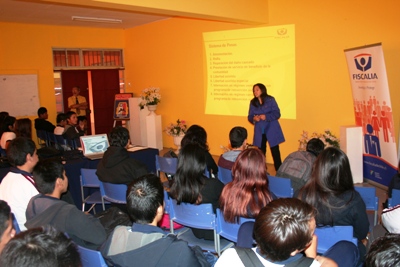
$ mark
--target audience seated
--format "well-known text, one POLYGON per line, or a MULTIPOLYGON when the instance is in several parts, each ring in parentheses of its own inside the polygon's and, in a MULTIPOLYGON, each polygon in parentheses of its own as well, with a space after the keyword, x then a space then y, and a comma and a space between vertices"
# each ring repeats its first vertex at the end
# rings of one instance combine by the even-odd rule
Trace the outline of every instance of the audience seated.
POLYGON ((281 177, 290 178, 292 182, 292 186, 295 191, 299 190, 307 182, 310 177, 312 168, 317 156, 323 151, 324 147, 324 143, 320 139, 316 138, 312 138, 307 142, 306 151, 296 151, 288 155, 285 159, 282 164, 279 168, 276 174, 277 177, 281 177))
POLYGON ((388 267, 399 266, 400 258, 400 234, 388 234, 377 239, 373 242, 366 256, 365 267, 388 267))
POLYGON ((54 134, 57 135, 62 135, 64 133, 66 124, 67 124, 67 118, 66 114, 62 113, 60 113, 57 115, 56 122, 57 120, 57 125, 54 130, 54 134))
MULTIPOLYGON (((282 198, 273 201, 266 205, 260 212, 255 222, 254 229, 254 236, 257 243, 257 247, 252 249, 231 248, 225 251, 216 263, 215 267, 228 266, 244 266, 242 253, 251 256, 249 257, 257 264, 253 266, 290 266, 329 266, 338 266, 335 262, 328 258, 323 256, 317 256, 316 248, 317 246, 317 239, 314 233, 316 227, 315 216, 315 209, 310 205, 297 199, 291 198, 282 198), (304 252, 305 258, 301 252, 304 252)), ((340 257, 347 259, 347 267, 352 266, 357 262, 358 258, 353 255, 358 253, 356 246, 350 242, 342 241, 327 251, 327 255, 339 256, 338 251, 344 248, 348 249, 346 253, 340 254, 340 257)))
POLYGON ((360 253, 360 260, 363 260, 366 253, 366 248, 362 241, 364 242, 369 230, 369 223, 364 202, 360 195, 354 188, 354 184, 348 158, 344 152, 339 149, 330 147, 322 151, 316 160, 309 180, 304 187, 301 188, 298 197, 316 208, 318 212, 316 217, 317 225, 352 225, 354 230, 354 235, 358 240, 358 246, 360 253))
MULTIPOLYGON (((393 197, 392 196, 392 190, 395 189, 400 189, 400 162, 399 160, 398 166, 398 170, 396 174, 392 177, 388 187, 388 189, 387 193, 389 198, 393 197)), ((387 200, 385 204, 385 207, 387 207, 387 200)))
POLYGON ((228 151, 221 155, 218 161, 218 166, 222 167, 223 168, 231 170, 240 152, 244 150, 246 148, 247 136, 247 130, 243 127, 238 126, 233 128, 232 128, 229 134, 229 140, 232 150, 228 151))
POLYGON ((24 118, 16 120, 15 129, 15 133, 17 137, 25 137, 31 139, 32 139, 32 121, 28 118, 24 118))
POLYGON ((161 266, 165 267, 186 266, 209 266, 199 247, 190 248, 185 241, 179 240, 176 236, 171 234, 167 235, 157 224, 161 219, 163 215, 164 207, 163 201, 164 195, 163 187, 159 178, 153 174, 148 174, 133 181, 128 187, 127 200, 127 207, 128 213, 133 221, 132 227, 121 226, 117 226, 102 247, 101 252, 110 265, 121 266, 133 266, 135 262, 141 265, 150 267, 161 266))
POLYGON ((11 212, 11 210, 6 201, 0 200, 0 253, 1 253, 5 246, 10 240, 10 239, 14 237, 15 233, 15 229, 13 227, 11 212))
POLYGON ((7 152, 7 156, 9 163, 13 166, 0 184, 0 198, 8 203, 11 208, 11 210, 14 214, 21 230, 22 231, 26 229, 24 225, 26 221, 25 213, 29 200, 34 196, 38 194, 38 192, 35 186, 35 182, 31 174, 35 165, 38 163, 38 157, 35 143, 30 139, 22 137, 19 137, 10 142, 7 152))
POLYGON ((82 266, 79 253, 74 243, 62 233, 50 227, 46 227, 44 228, 34 228, 20 233, 8 242, 0 256, 0 266, 36 267, 73 267, 82 266))
POLYGON ((47 121, 48 117, 47 109, 44 107, 40 107, 37 112, 38 114, 38 118, 35 119, 35 129, 38 130, 43 130, 47 132, 54 132, 55 127, 51 122, 47 121))
POLYGON ((220 201, 220 207, 225 219, 225 221, 233 223, 238 221, 239 217, 256 218, 261 209, 262 208, 271 201, 277 197, 270 192, 268 183, 267 170, 264 153, 257 148, 250 148, 241 152, 237 158, 232 170, 233 178, 232 182, 225 185, 221 194, 220 201))
POLYGON ((218 172, 218 167, 214 160, 212 156, 209 152, 209 148, 207 142, 207 134, 204 128, 198 125, 193 125, 188 128, 188 129, 186 133, 181 142, 181 148, 188 144, 193 144, 193 143, 198 145, 205 151, 206 155, 206 163, 207 169, 210 175, 216 178, 217 178, 218 172))
POLYGON ((62 163, 54 160, 46 160, 38 163, 33 171, 33 176, 36 182, 36 186, 40 193, 31 199, 26 209, 26 215, 27 221, 25 225, 29 229, 47 225, 51 225, 61 232, 67 233, 70 238, 79 245, 92 249, 96 249, 106 240, 106 233, 104 228, 98 219, 89 214, 86 214, 76 208, 76 206, 60 200, 61 194, 67 192, 68 184, 68 179, 65 173, 64 167, 62 163))
POLYGON ((16 138, 15 129, 16 118, 12 116, 7 116, 4 120, 1 126, 0 133, 1 138, 0 141, 0 145, 2 149, 6 150, 9 142, 14 139, 16 138))
POLYGON ((78 127, 80 131, 83 131, 86 136, 88 128, 87 123, 87 117, 85 116, 78 116, 78 124, 77 128, 78 127))
POLYGON ((130 143, 129 135, 129 131, 125 128, 121 126, 117 126, 109 133, 110 145, 107 149, 97 167, 97 171, 96 173, 100 181, 117 184, 125 184, 129 185, 132 181, 143 175, 148 173, 147 166, 143 163, 130 157, 127 149, 130 143))
POLYGON ((61 135, 66 139, 71 140, 78 139, 79 137, 84 135, 84 132, 79 130, 76 126, 77 126, 77 116, 75 112, 71 111, 70 111, 66 113, 67 119, 67 123, 65 126, 64 133, 61 135))
MULTIPOLYGON (((170 189, 170 194, 173 199, 176 199, 178 204, 182 203, 198 204, 207 203, 211 203, 215 212, 218 207, 219 209, 219 200, 224 184, 217 179, 207 177, 203 175, 206 168, 206 151, 200 146, 194 143, 190 143, 182 147, 178 157, 178 164, 177 171, 173 179, 172 185, 170 189)), ((214 240, 213 231, 197 229, 192 229, 194 234, 198 238, 204 238, 210 240, 214 240)))

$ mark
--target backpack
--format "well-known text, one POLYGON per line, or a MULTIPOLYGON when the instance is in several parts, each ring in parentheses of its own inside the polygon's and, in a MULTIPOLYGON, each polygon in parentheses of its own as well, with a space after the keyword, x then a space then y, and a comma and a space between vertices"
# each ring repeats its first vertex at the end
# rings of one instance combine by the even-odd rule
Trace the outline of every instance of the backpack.
MULTIPOLYGON (((264 266, 257 256, 255 252, 250 248, 246 248, 234 247, 240 259, 245 267, 260 267, 264 266)), ((304 257, 300 257, 300 258, 290 263, 283 265, 286 267, 307 267, 311 266, 314 260, 313 258, 304 257)))
POLYGON ((297 151, 288 155, 285 159, 282 164, 279 168, 276 174, 277 177, 294 178, 302 179, 305 183, 311 175, 312 168, 313 164, 316 159, 316 156, 309 152, 305 151, 297 151))

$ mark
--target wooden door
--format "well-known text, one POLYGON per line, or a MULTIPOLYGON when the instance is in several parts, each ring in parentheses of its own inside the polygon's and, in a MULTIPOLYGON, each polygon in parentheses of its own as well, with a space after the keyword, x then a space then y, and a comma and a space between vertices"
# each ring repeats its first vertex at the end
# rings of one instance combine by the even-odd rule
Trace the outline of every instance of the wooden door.
MULTIPOLYGON (((87 70, 62 70, 61 73, 61 78, 63 97, 64 111, 65 113, 69 111, 68 103, 68 99, 72 94, 72 88, 76 86, 80 88, 80 95, 85 97, 89 107, 88 79, 87 70)), ((90 114, 85 114, 88 122, 88 134, 91 134, 90 123, 90 114)))
POLYGON ((118 94, 120 92, 119 85, 119 70, 91 70, 93 102, 94 109, 95 127, 96 134, 109 133, 113 127, 114 119, 114 104, 115 94, 118 94))

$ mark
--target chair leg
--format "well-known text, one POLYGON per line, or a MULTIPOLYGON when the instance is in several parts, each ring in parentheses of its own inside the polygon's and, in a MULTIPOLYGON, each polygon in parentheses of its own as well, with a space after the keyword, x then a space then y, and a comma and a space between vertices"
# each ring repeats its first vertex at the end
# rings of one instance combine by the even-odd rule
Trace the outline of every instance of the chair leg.
POLYGON ((104 212, 105 210, 105 205, 103 197, 102 199, 102 206, 104 212))

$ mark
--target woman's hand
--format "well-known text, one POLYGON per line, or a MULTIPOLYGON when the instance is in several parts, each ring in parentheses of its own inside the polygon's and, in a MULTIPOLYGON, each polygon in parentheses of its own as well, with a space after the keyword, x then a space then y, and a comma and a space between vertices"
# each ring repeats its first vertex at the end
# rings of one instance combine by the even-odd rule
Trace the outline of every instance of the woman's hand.
POLYGON ((260 115, 254 115, 253 120, 253 122, 259 122, 261 120, 260 115))
POLYGON ((259 115, 260 120, 265 121, 266 119, 266 115, 264 114, 260 114, 262 115, 259 115))

